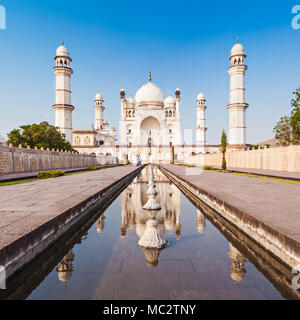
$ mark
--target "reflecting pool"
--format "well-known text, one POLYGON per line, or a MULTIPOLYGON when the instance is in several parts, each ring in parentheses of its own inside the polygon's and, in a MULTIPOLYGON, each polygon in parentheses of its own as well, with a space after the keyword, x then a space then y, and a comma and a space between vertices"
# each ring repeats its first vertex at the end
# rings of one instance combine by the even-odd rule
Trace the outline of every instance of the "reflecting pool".
POLYGON ((153 299, 273 299, 296 298, 280 277, 279 267, 274 271, 272 261, 249 241, 239 242, 238 231, 230 230, 210 216, 206 208, 200 206, 196 207, 188 198, 155 167, 156 188, 158 193, 156 200, 161 206, 155 217, 158 222, 158 229, 161 236, 169 242, 165 249, 149 249, 138 246, 138 242, 145 232, 149 214, 143 208, 147 201, 147 184, 149 171, 146 167, 140 177, 136 178, 104 212, 99 211, 73 234, 64 240, 25 270, 8 284, 8 298, 27 299, 153 299))

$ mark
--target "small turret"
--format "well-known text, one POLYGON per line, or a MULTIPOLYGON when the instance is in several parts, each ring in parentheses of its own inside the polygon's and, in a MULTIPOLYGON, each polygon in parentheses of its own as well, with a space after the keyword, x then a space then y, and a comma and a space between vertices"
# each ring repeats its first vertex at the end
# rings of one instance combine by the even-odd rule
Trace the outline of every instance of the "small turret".
POLYGON ((105 108, 103 105, 104 102, 102 94, 99 91, 95 97, 95 108, 94 106, 95 114, 95 130, 101 130, 103 126, 104 120, 104 112, 105 108))

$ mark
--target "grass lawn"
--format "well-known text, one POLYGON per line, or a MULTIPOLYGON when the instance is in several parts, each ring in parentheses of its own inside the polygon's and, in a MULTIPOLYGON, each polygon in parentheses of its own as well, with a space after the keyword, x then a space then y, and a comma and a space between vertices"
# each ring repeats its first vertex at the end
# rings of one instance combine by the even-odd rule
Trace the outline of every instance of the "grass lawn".
POLYGON ((9 186, 14 185, 27 183, 39 180, 37 179, 31 179, 29 180, 21 180, 6 182, 2 182, 0 183, 0 187, 3 186, 9 186))

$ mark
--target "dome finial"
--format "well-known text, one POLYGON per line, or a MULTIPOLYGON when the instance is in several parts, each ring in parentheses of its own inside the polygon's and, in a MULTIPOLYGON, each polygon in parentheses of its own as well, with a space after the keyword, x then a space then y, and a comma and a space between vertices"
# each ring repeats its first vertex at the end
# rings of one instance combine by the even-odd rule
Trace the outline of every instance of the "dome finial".
POLYGON ((237 43, 239 43, 239 36, 237 36, 237 43))
POLYGON ((149 71, 149 76, 148 79, 150 83, 152 81, 151 68, 150 66, 149 71))
POLYGON ((63 39, 62 44, 64 47, 64 41, 63 39))

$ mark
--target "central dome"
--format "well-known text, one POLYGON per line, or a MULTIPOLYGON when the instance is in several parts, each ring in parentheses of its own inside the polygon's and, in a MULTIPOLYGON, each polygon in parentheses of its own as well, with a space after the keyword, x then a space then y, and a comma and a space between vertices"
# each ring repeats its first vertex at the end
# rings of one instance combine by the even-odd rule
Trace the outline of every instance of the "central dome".
POLYGON ((148 83, 142 86, 137 92, 135 96, 135 101, 136 99, 137 104, 151 104, 153 103, 163 105, 164 101, 164 95, 160 88, 151 82, 148 82, 148 83))

